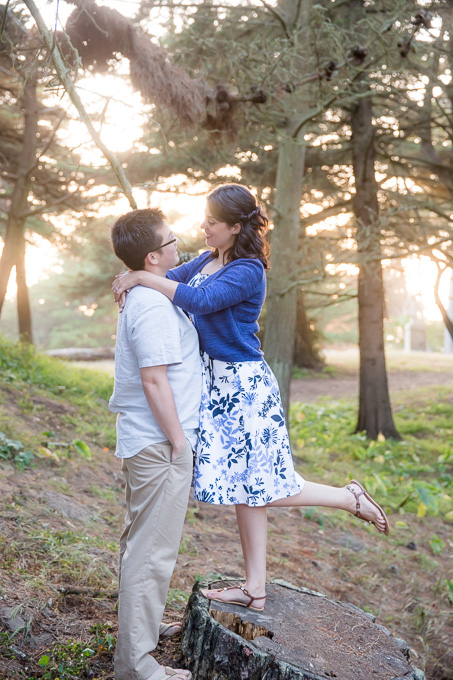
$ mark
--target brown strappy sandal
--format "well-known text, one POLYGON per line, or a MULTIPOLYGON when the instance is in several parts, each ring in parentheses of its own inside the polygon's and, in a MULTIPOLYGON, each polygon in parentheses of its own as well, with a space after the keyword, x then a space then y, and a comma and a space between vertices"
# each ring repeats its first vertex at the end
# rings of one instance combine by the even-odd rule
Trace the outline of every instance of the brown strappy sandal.
POLYGON ((389 535, 390 529, 389 522, 387 517, 383 509, 374 500, 367 492, 363 486, 356 480, 351 480, 350 484, 355 484, 360 488, 360 492, 358 492, 352 487, 349 485, 345 486, 354 496, 356 500, 356 509, 355 516, 367 522, 376 526, 372 520, 368 520, 362 516, 360 510, 361 510, 360 505, 359 497, 362 495, 379 510, 383 519, 385 523, 385 527, 384 531, 381 531, 376 527, 379 533, 384 533, 385 535, 389 535))
POLYGON ((251 609, 257 611, 263 611, 265 607, 255 607, 251 604, 256 600, 266 599, 267 596, 253 596, 242 586, 231 586, 229 587, 225 587, 221 589, 215 589, 224 591, 240 589, 249 599, 249 602, 247 603, 241 601, 233 600, 224 600, 208 596, 207 593, 212 591, 208 589, 202 589, 201 592, 208 599, 217 602, 221 602, 225 604, 232 604, 243 607, 251 609))

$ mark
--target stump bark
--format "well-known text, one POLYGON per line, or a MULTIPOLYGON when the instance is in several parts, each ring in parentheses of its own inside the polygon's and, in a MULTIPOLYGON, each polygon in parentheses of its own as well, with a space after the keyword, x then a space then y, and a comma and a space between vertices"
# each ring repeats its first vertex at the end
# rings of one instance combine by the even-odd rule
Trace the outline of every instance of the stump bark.
POLYGON ((184 617, 181 643, 185 663, 192 672, 195 680, 333 680, 425 680, 424 674, 410 664, 408 645, 376 623, 374 617, 350 604, 331 601, 321 594, 277 580, 267 586, 268 599, 263 613, 237 606, 208 601, 200 592, 200 588, 214 588, 232 585, 232 580, 212 583, 195 583, 184 617))

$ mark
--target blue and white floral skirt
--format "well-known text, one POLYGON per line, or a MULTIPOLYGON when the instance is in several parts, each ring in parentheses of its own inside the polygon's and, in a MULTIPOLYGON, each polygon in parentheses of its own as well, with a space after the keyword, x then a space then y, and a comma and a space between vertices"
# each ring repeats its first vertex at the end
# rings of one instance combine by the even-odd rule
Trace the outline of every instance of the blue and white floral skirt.
POLYGON ((252 506, 263 506, 275 500, 297 494, 303 489, 304 481, 294 468, 278 385, 275 377, 265 361, 225 362, 213 360, 205 352, 202 356, 203 376, 203 389, 200 413, 200 426, 196 448, 196 457, 194 475, 194 496, 196 500, 216 504, 246 504, 252 506))

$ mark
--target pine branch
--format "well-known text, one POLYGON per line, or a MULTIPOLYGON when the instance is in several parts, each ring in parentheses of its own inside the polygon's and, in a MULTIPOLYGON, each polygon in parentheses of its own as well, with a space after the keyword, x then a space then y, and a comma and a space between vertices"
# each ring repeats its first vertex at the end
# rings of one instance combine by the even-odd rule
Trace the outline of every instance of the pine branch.
POLYGON ((74 83, 70 77, 68 68, 65 65, 58 44, 54 43, 51 33, 47 28, 38 8, 33 0, 23 0, 25 4, 34 18, 45 45, 52 58, 55 68, 63 86, 73 104, 76 108, 91 137, 96 145, 102 152, 105 157, 111 165, 114 172, 124 193, 127 198, 132 209, 138 208, 132 193, 132 189, 123 169, 115 156, 104 143, 95 128, 88 113, 85 108, 76 90, 74 83))
POLYGON ((277 20, 281 26, 287 40, 291 40, 291 37, 289 33, 287 25, 282 16, 278 13, 276 9, 269 5, 265 0, 261 0, 262 3, 266 10, 272 14, 277 20))
POLYGON ((343 208, 347 208, 352 206, 353 202, 353 198, 347 200, 339 201, 334 205, 323 209, 323 210, 310 216, 306 218, 302 218, 300 222, 302 228, 306 228, 315 224, 323 221, 329 217, 338 215, 339 214, 343 214, 343 208))

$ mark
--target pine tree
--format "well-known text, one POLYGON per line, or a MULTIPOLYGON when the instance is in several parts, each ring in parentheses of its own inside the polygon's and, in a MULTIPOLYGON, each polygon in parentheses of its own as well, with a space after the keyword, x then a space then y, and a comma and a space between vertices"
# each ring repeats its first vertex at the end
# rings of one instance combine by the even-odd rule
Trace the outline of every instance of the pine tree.
POLYGON ((25 267, 27 232, 33 232, 50 239, 56 233, 49 216, 67 211, 79 210, 90 202, 82 196, 84 170, 79 159, 58 139, 58 130, 67 116, 63 109, 47 105, 44 87, 50 78, 44 55, 40 53, 40 42, 34 31, 26 30, 21 14, 4 8, 0 12, 4 20, 0 43, 1 80, 0 99, 2 126, 0 134, 0 170, 2 174, 2 211, 1 222, 4 226, 4 245, 0 262, 0 313, 2 308, 11 272, 15 267, 16 273, 19 335, 22 340, 32 342, 32 323, 25 267))

